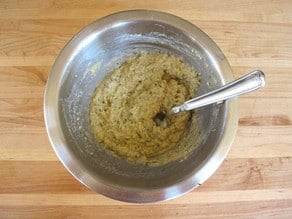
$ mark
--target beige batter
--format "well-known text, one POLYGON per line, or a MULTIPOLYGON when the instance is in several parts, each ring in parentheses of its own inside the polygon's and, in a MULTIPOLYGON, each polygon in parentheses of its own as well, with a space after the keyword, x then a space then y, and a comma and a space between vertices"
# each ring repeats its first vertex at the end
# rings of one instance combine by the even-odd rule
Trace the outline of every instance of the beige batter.
MULTIPOLYGON (((167 54, 157 53, 152 54, 146 53, 142 53, 138 56, 128 60, 108 75, 95 90, 90 106, 90 121, 94 133, 98 141, 105 147, 111 151, 116 155, 124 158, 129 161, 144 164, 155 163, 159 165, 159 156, 177 146, 186 128, 187 123, 190 118, 190 112, 185 112, 174 115, 169 114, 171 107, 182 104, 184 101, 194 97, 200 81, 200 75, 176 57, 167 54)), ((179 157, 168 152, 169 161, 179 157)), ((161 163, 165 163, 165 158, 161 159, 161 163)))

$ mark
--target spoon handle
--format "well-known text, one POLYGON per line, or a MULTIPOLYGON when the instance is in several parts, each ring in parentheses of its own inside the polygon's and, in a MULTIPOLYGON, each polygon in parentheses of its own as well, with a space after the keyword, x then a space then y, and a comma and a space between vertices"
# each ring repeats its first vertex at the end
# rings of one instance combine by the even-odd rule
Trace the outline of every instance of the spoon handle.
POLYGON ((263 72, 259 70, 256 70, 236 80, 231 82, 220 88, 212 91, 208 93, 187 101, 182 104, 182 105, 172 108, 171 113, 177 113, 183 111, 190 110, 208 105, 214 103, 220 103, 224 100, 230 99, 235 97, 255 90, 264 86, 265 84, 265 76, 263 72))

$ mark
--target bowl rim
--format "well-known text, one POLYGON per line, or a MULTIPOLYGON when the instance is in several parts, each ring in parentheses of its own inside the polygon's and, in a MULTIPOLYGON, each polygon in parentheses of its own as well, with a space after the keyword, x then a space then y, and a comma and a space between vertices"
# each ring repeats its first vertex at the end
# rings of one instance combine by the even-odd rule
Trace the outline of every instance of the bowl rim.
POLYGON ((225 102, 227 113, 224 129, 221 140, 216 149, 212 151, 207 161, 202 163, 195 174, 174 185, 164 188, 144 190, 118 186, 108 185, 92 176, 81 163, 77 163, 65 142, 65 137, 61 129, 58 108, 58 92, 62 83, 62 78, 60 78, 60 72, 64 72, 66 66, 74 55, 80 49, 77 42, 91 36, 86 35, 93 30, 97 31, 98 29, 108 27, 117 22, 121 22, 129 20, 151 20, 164 23, 178 28, 196 38, 207 49, 218 64, 215 69, 223 76, 224 83, 234 80, 233 72, 228 62, 223 53, 213 40, 205 33, 193 24, 181 18, 171 14, 163 12, 150 10, 127 10, 108 15, 93 22, 84 28, 71 39, 61 51, 57 57, 53 65, 47 81, 44 97, 44 118, 46 128, 50 142, 57 156, 64 166, 76 179, 89 188, 99 193, 111 198, 122 201, 138 203, 145 203, 169 200, 182 195, 190 191, 199 186, 209 178, 219 167, 227 155, 234 140, 238 124, 239 115, 237 98, 232 99, 225 102))

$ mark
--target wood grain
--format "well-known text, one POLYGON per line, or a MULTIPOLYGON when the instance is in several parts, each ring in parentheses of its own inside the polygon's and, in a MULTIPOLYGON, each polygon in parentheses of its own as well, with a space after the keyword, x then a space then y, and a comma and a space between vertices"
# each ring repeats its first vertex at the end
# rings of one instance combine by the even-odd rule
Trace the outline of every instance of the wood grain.
POLYGON ((179 2, 171 0, 149 1, 112 0, 108 1, 90 0, 48 0, 44 1, 34 0, 1 0, 0 5, 0 218, 158 218, 292 218, 292 73, 292 5, 290 0, 242 0, 238 1, 184 0, 179 2), (151 9, 168 12, 186 19, 199 27, 215 41, 227 57, 234 71, 236 78, 253 70, 260 69, 265 72, 267 82, 265 88, 240 98, 240 117, 238 131, 232 147, 226 159, 213 176, 197 189, 181 197, 170 201, 154 204, 132 204, 115 201, 93 192, 80 183, 64 168, 51 147, 45 130, 43 114, 43 99, 46 81, 55 58, 71 37, 92 21, 114 12, 138 8, 151 9))
MULTIPOLYGON (((62 205, 40 206, 36 207, 37 204, 25 206, 6 206, 0 207, 1 213, 2 211, 5 218, 41 218, 53 217, 58 218, 108 218, 112 219, 135 218, 160 218, 164 219, 185 218, 221 218, 219 219, 238 218, 285 218, 289 219, 291 215, 291 203, 290 203, 284 199, 280 200, 247 202, 243 201, 236 201, 232 203, 194 203, 170 205, 163 205, 159 204, 153 205, 120 205, 115 202, 111 205, 107 206, 102 205, 98 206, 68 205, 62 205)), ((42 203, 44 199, 36 199, 36 203, 40 202, 42 203)), ((99 200, 99 204, 101 202, 104 200, 99 200)))

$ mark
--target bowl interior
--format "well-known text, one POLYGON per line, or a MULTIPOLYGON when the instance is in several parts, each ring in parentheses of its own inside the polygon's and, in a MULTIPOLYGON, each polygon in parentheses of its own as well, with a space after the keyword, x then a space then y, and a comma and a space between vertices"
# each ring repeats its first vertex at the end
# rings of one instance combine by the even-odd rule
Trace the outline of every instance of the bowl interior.
POLYGON ((80 42, 81 47, 72 56, 63 76, 59 94, 59 112, 62 128, 67 144, 75 155, 77 160, 89 170, 91 174, 106 183, 117 184, 124 187, 151 188, 165 187, 178 182, 192 174, 209 156, 220 140, 226 115, 225 106, 209 106, 195 111, 199 118, 200 132, 197 139, 193 144, 198 145, 197 149, 192 151, 185 161, 176 161, 160 167, 152 167, 128 163, 121 159, 109 155, 99 146, 91 132, 88 115, 89 103, 95 88, 108 73, 129 58, 142 51, 157 52, 168 52, 183 59, 189 65, 201 73, 202 79, 198 94, 199 95, 218 87, 223 84, 223 78, 216 70, 216 65, 212 65, 213 60, 209 58, 207 51, 198 42, 178 28, 164 23, 144 20, 130 21, 117 22, 109 28, 105 28, 100 32, 93 31, 80 42))

